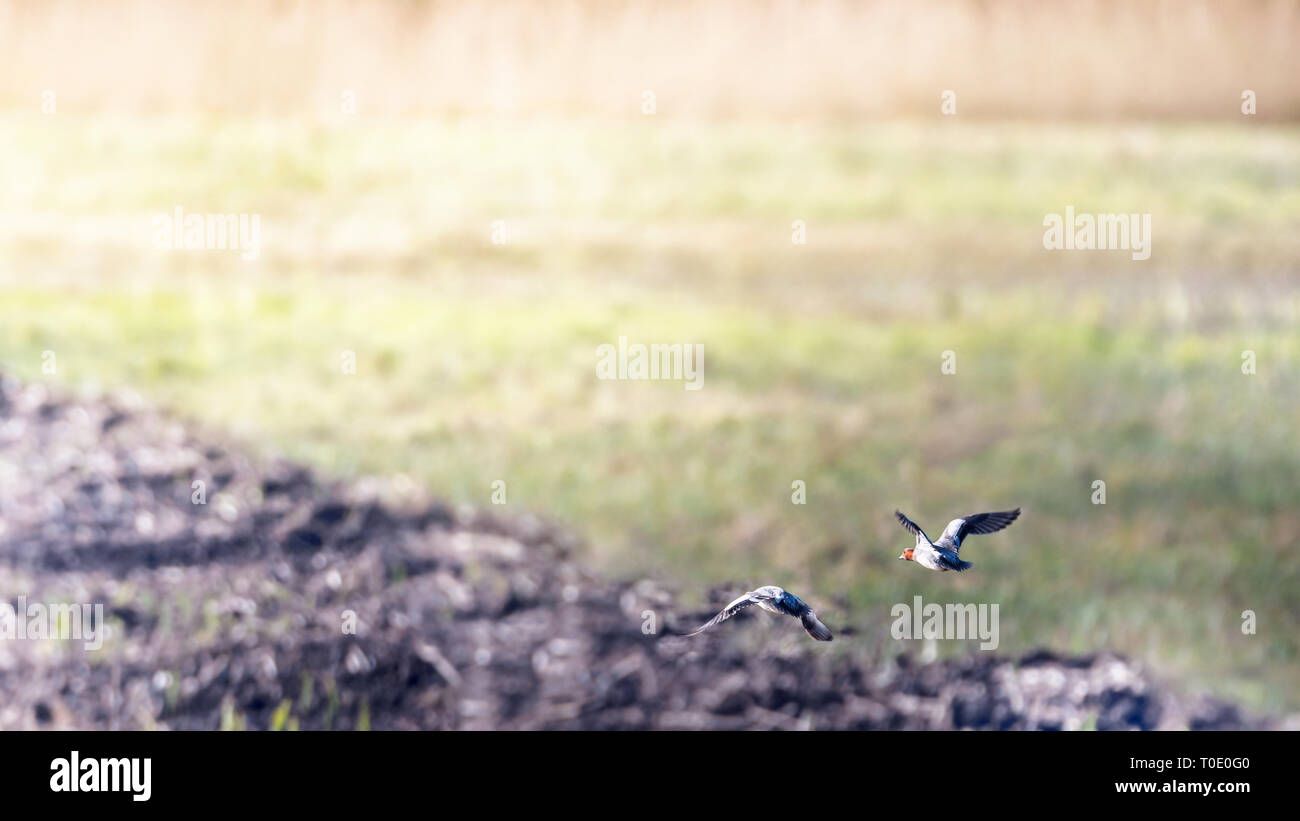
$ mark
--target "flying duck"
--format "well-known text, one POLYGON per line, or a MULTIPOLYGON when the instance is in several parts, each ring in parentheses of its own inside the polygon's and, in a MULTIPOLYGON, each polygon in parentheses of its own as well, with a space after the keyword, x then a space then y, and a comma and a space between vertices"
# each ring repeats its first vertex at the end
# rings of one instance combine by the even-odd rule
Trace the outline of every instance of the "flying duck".
POLYGON ((972 563, 960 559, 958 553, 966 536, 973 534, 984 535, 1002 530, 1016 520, 1020 513, 1020 508, 1008 511, 978 513, 952 520, 936 542, 931 542, 919 526, 896 509, 895 514, 902 526, 916 537, 915 547, 906 548, 898 558, 915 562, 929 569, 939 571, 963 571, 971 567, 972 563))
POLYGON ((694 631, 685 635, 694 636, 730 618, 739 612, 755 605, 768 612, 799 618, 806 632, 814 639, 820 641, 831 641, 833 637, 830 631, 818 618, 810 606, 794 595, 776 586, 761 586, 735 599, 709 621, 694 631))

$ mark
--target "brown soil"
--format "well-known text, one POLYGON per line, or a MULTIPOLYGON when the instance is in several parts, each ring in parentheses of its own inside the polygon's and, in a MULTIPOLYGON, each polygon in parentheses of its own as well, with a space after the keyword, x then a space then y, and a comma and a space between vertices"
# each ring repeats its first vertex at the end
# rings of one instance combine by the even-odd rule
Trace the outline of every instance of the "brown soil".
MULTIPOLYGON (((101 650, 88 652, 74 641, 0 640, 0 728, 319 728, 432 729, 455 728, 843 728, 1233 728, 1260 726, 1226 703, 1174 696, 1118 656, 1063 658, 1043 651, 1017 660, 985 653, 954 661, 870 663, 835 646, 786 639, 785 630, 804 638, 796 621, 744 614, 722 628, 688 640, 672 634, 705 621, 711 612, 679 612, 672 592, 654 581, 615 582, 596 577, 574 562, 571 537, 530 517, 503 519, 449 509, 385 481, 331 483, 294 464, 255 461, 135 401, 55 399, 43 386, 0 378, 0 601, 102 603, 110 635, 101 650), (641 632, 646 609, 657 614, 658 635, 641 632), (193 504, 194 481, 205 482, 206 504, 193 504), (345 611, 356 614, 356 635, 344 634, 345 611), (773 650, 754 651, 770 635, 773 650)), ((741 591, 738 587, 713 591, 719 604, 741 591)))

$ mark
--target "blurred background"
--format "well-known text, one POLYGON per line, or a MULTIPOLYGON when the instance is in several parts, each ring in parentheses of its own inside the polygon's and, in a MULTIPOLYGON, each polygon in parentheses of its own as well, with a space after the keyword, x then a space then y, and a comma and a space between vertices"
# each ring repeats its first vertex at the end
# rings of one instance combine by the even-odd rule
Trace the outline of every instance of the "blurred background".
POLYGON ((338 476, 402 476, 450 502, 490 507, 493 481, 507 482, 506 514, 533 512, 583 534, 582 563, 611 577, 653 575, 700 607, 712 585, 782 584, 888 655, 889 606, 913 600, 1000 603, 1002 652, 1117 650, 1167 675, 1264 711, 1300 709, 1300 425, 1300 4, 1293 2, 649 2, 0 2, 0 369, 77 395, 126 388, 178 414, 338 476), (974 573, 936 575, 894 559, 909 540, 891 516, 900 507, 935 536, 956 515, 1018 506, 1026 511, 1011 530, 970 544, 974 573), (596 348, 618 340, 705 345, 704 387, 595 379, 596 348), (1044 251, 1044 215, 1076 213, 1151 213, 1153 254, 1143 262, 1124 251, 1044 251), (152 218, 180 206, 188 213, 260 214, 261 255, 155 249, 152 218), (1242 635, 1242 611, 1258 614, 1258 634, 1242 635), (791 504, 794 481, 806 482, 807 504, 791 504), (341 373, 342 352, 356 352, 356 374, 341 373), (943 352, 956 352, 957 373, 941 374, 943 352), (43 352, 57 353, 57 373, 42 372, 43 352), (1242 373, 1245 350, 1256 353, 1257 373, 1242 373), (1093 504, 1095 481, 1106 482, 1106 505, 1093 504))

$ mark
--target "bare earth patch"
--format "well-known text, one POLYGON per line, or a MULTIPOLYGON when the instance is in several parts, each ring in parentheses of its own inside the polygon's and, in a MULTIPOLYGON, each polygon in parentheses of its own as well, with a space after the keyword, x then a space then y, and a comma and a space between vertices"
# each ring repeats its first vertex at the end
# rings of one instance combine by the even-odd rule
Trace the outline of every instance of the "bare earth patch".
MULTIPOLYGON (((0 728, 672 729, 676 728, 903 729, 1239 728, 1269 726, 1220 701, 1174 696, 1124 659, 1109 655, 1067 659, 1045 651, 1016 659, 980 654, 950 662, 869 664, 853 654, 827 655, 810 646, 757 654, 746 651, 733 630, 684 639, 671 634, 698 624, 710 613, 676 611, 673 593, 655 581, 614 582, 592 576, 573 560, 574 538, 529 516, 506 520, 447 508, 395 483, 375 480, 346 485, 322 481, 298 465, 257 461, 131 399, 71 400, 53 396, 42 386, 0 377, 0 601, 102 603, 110 633, 101 650, 85 651, 79 641, 0 640, 0 728), (658 615, 658 636, 641 632, 646 609, 658 615), (205 504, 195 504, 196 482, 202 482, 205 504), (342 628, 354 613, 355 636, 342 628)), ((723 602, 735 591, 718 589, 712 598, 723 602)))

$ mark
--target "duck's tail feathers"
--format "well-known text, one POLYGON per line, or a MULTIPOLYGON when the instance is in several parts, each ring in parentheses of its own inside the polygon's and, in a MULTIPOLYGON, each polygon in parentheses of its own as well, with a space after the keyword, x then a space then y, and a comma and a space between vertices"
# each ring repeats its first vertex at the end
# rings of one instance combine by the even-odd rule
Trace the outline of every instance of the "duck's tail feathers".
POLYGON ((801 621, 802 625, 808 634, 816 640, 821 641, 831 641, 833 638, 831 631, 819 620, 813 611, 809 610, 801 616, 801 621))
POLYGON ((950 569, 960 572, 968 569, 973 566, 973 562, 965 561, 958 558, 954 558, 945 562, 950 569))

